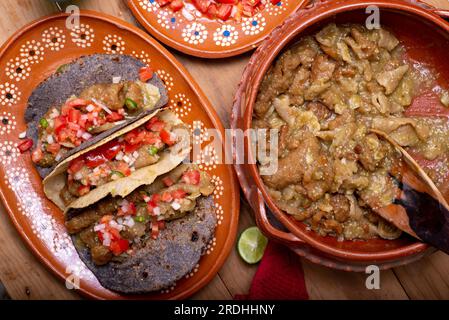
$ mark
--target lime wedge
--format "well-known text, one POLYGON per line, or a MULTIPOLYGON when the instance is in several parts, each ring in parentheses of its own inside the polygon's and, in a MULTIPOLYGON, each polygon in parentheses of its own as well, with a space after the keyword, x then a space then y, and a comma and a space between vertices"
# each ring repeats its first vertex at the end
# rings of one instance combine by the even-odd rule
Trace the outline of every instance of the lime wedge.
POLYGON ((268 242, 268 240, 261 232, 257 227, 250 227, 243 232, 240 236, 237 246, 238 251, 242 259, 246 262, 250 264, 254 264, 259 262, 262 258, 266 247, 268 242))

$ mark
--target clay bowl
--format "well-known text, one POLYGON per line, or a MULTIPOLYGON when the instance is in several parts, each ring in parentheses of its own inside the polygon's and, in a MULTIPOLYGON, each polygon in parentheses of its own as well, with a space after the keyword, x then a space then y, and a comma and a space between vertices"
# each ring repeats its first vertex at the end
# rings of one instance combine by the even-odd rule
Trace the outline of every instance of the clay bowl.
MULTIPOLYGON (((314 33, 330 22, 343 23, 364 23, 368 15, 364 12, 369 5, 377 5, 380 9, 380 23, 393 31, 407 49, 409 59, 423 64, 436 72, 438 84, 442 87, 449 87, 449 63, 445 57, 449 47, 449 24, 429 8, 402 1, 349 1, 318 2, 294 15, 281 26, 274 30, 252 57, 243 75, 234 103, 232 126, 244 130, 251 128, 253 108, 260 83, 268 69, 279 54, 305 35, 314 33)), ((235 166, 248 199, 258 215, 258 221, 264 224, 264 219, 260 218, 260 209, 263 204, 262 197, 273 214, 297 239, 287 236, 284 240, 291 245, 297 245, 299 240, 316 250, 339 261, 369 263, 388 263, 402 261, 411 261, 412 257, 420 256, 430 247, 408 236, 404 236, 394 241, 377 239, 366 241, 338 241, 333 237, 322 237, 311 231, 307 231, 304 224, 295 220, 277 208, 267 191, 261 179, 247 140, 245 140, 248 158, 245 164, 235 166), (262 198, 251 196, 253 187, 261 192, 262 198)), ((408 111, 409 115, 432 116, 448 115, 447 111, 437 105, 438 97, 433 92, 428 92, 416 98, 408 111)), ((448 197, 449 193, 446 187, 442 192, 448 197)), ((420 162, 424 165, 436 165, 430 163, 420 162)), ((444 16, 446 12, 438 12, 444 16)))

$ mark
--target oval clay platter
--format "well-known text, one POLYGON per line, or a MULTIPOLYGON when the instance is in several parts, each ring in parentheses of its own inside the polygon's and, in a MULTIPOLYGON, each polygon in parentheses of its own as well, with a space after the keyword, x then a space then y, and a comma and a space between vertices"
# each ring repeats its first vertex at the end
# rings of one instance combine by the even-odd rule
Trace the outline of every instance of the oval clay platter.
POLYGON ((276 27, 281 24, 293 13, 302 7, 306 6, 309 0, 282 0, 276 4, 272 4, 270 0, 266 0, 265 8, 252 17, 243 17, 240 22, 232 19, 225 21, 217 19, 210 19, 201 14, 192 4, 187 3, 183 9, 175 13, 167 6, 161 7, 156 0, 125 0, 138 21, 156 38, 167 45, 186 54, 206 58, 222 58, 234 56, 254 49, 276 27))
POLYGON ((224 129, 212 106, 187 72, 163 47, 146 34, 135 27, 114 17, 90 11, 82 11, 80 26, 73 29, 66 29, 67 14, 60 14, 44 18, 25 27, 8 40, 0 50, 0 163, 0 196, 15 227, 37 257, 64 281, 75 284, 79 281, 79 292, 91 298, 102 299, 183 299, 193 294, 209 282, 217 273, 233 246, 237 228, 239 204, 239 192, 232 166, 217 163, 215 150, 208 141, 207 128, 216 128, 223 137, 224 129), (63 213, 44 196, 40 177, 33 165, 29 152, 21 154, 16 146, 21 142, 19 135, 26 130, 24 114, 28 98, 36 86, 63 65, 81 56, 95 53, 111 53, 132 55, 149 64, 165 83, 169 93, 169 106, 194 132, 193 143, 200 147, 201 153, 197 155, 199 166, 210 174, 216 187, 214 196, 217 225, 215 236, 208 245, 205 254, 194 269, 171 288, 145 295, 125 296, 104 289, 79 258, 63 223, 63 213))

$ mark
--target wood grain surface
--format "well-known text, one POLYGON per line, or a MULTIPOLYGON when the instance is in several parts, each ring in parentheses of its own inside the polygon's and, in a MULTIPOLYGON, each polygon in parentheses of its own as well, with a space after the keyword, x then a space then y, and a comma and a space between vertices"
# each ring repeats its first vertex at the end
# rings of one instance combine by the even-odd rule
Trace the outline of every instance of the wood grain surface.
MULTIPOLYGON (((338 271, 315 265, 307 261, 303 261, 308 291, 312 299, 449 299, 449 256, 439 252, 411 265, 381 272, 381 290, 367 290, 365 286, 366 275, 338 271)), ((77 299, 81 298, 75 292, 67 290, 62 282, 50 273, 31 253, 14 228, 1 204, 0 205, 0 279, 12 299, 77 299)), ((214 105, 225 126, 229 128, 229 117, 233 96, 250 53, 237 57, 216 61, 194 58, 171 51, 184 64, 214 105)), ((257 266, 246 265, 239 257, 237 251, 233 249, 228 259, 216 277, 202 290, 191 298, 196 299, 232 299, 235 294, 247 293, 257 266)), ((1 0, 0 5, 0 42, 2 43, 19 28, 28 23, 43 16, 57 12, 58 8, 50 0, 1 0)), ((98 10, 137 24, 122 0, 81 0, 72 2, 83 9, 98 10)), ((239 233, 246 228, 255 224, 249 207, 242 197, 241 215, 239 229, 239 233)), ((449 2, 445 0, 427 0, 426 2, 444 9, 449 9, 449 2)))

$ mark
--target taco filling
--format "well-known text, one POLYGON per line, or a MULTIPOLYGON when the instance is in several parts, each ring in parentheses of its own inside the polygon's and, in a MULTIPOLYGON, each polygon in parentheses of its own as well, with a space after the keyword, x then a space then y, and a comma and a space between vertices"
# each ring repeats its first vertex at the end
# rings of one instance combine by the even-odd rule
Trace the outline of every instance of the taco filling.
POLYGON ((176 129, 184 126, 181 124, 173 124, 168 121, 163 121, 159 117, 155 116, 145 124, 121 136, 116 138, 105 144, 74 159, 70 162, 68 167, 65 186, 62 190, 60 195, 66 205, 78 198, 87 194, 92 190, 107 183, 129 176, 138 169, 149 166, 158 162, 163 151, 179 142, 180 139, 175 132, 176 129))
POLYGON ((61 160, 68 151, 77 147, 100 133, 108 130, 130 117, 134 117, 144 111, 153 109, 160 99, 161 94, 158 88, 150 83, 146 83, 153 75, 150 68, 142 68, 140 72, 140 80, 136 81, 114 81, 117 83, 101 84, 96 84, 86 88, 77 96, 72 96, 60 107, 53 106, 39 121, 39 127, 37 148, 32 152, 32 159, 38 166, 47 168, 51 167, 61 160))
POLYGON ((157 179, 153 184, 140 187, 125 198, 117 197, 109 197, 89 207, 67 221, 66 225, 69 233, 77 236, 77 244, 88 247, 93 261, 96 265, 104 265, 111 261, 119 261, 133 254, 133 250, 140 248, 148 241, 157 239, 160 231, 165 227, 165 222, 181 218, 194 211, 197 205, 197 201, 200 197, 212 195, 214 186, 209 175, 192 165, 182 165, 169 173, 157 179))

